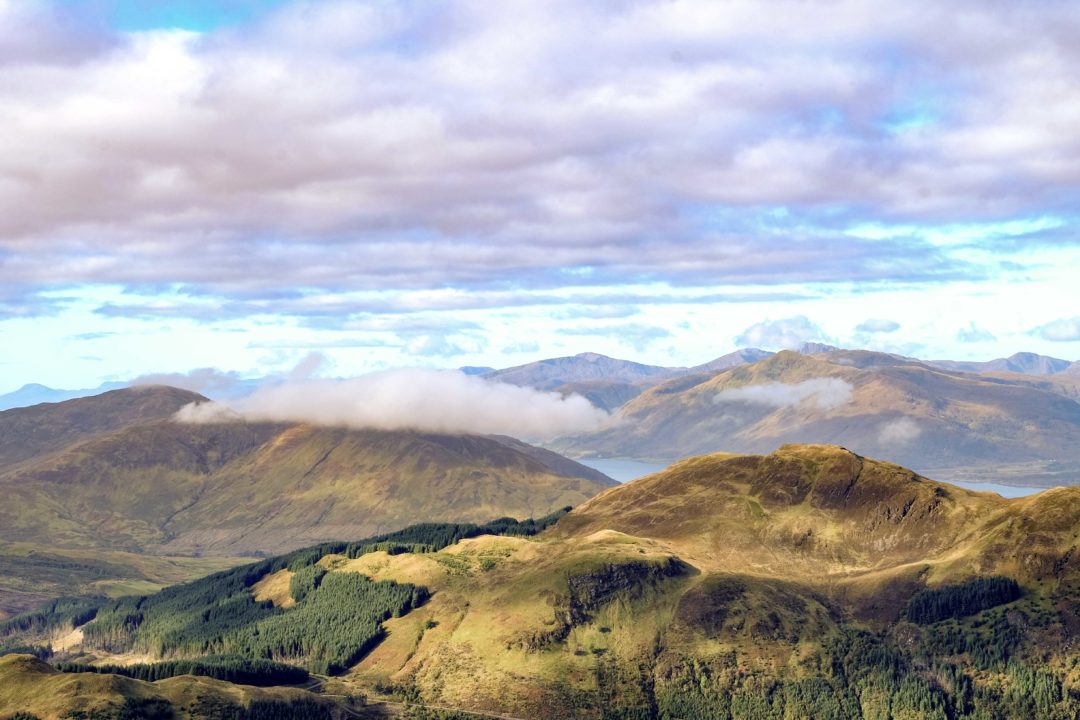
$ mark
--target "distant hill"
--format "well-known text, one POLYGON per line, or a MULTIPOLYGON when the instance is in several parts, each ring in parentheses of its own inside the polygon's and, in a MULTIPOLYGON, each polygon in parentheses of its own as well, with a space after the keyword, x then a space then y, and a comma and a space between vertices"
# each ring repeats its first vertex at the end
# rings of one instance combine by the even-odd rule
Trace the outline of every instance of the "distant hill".
POLYGON ((15 391, 0 395, 0 411, 20 407, 25 407, 43 403, 52 403, 99 394, 107 391, 125 387, 128 383, 110 382, 94 388, 72 390, 56 389, 36 383, 27 384, 15 391))
POLYGON ((267 423, 179 424, 170 419, 177 408, 202 397, 171 387, 121 389, 96 397, 0 413, 0 489, 6 500, 0 507, 0 540, 179 554, 199 553, 231 555, 281 551, 321 540, 359 537, 425 520, 478 520, 505 515, 528 517, 578 503, 615 482, 603 475, 558 455, 508 438, 442 435, 422 432, 362 430, 267 423))
POLYGON ((27 459, 46 455, 92 437, 142 423, 172 417, 180 408, 193 402, 206 400, 201 395, 183 390, 159 386, 150 386, 109 391, 95 396, 8 410, 0 412, 0 471, 27 459))
POLYGON ((1080 482, 1080 406, 1064 381, 1053 387, 1040 379, 1023 376, 982 376, 948 371, 905 358, 863 351, 834 351, 812 357, 785 351, 756 363, 713 374, 679 378, 653 386, 619 409, 608 426, 598 431, 556 441, 552 447, 568 454, 669 459, 720 447, 735 452, 763 452, 779 444, 799 442, 839 444, 945 477, 955 470, 989 479, 1051 484, 1080 482))
POLYGON ((1069 361, 1028 352, 1019 352, 1009 357, 980 362, 974 361, 955 361, 941 360, 928 363, 947 370, 981 373, 989 372, 1002 373, 1013 373, 1033 375, 1052 375, 1063 372, 1071 367, 1073 363, 1069 361))
POLYGON ((546 359, 523 365, 484 373, 485 378, 516 385, 533 387, 542 390, 553 390, 564 384, 595 381, 630 383, 653 381, 677 373, 679 369, 648 365, 612 358, 596 353, 586 352, 574 356, 546 359))
MULTIPOLYGON (((316 547, 192 583, 149 598, 84 605, 68 654, 102 662, 140 652, 145 660, 188 655, 205 647, 252 647, 308 669, 325 644, 348 662, 331 668, 324 698, 356 693, 441 708, 523 718, 814 718, 861 720, 868 718, 1072 718, 1080 709, 1075 647, 1080 638, 1080 559, 1074 549, 1080 518, 1080 488, 1060 488, 1013 500, 938 483, 903 467, 830 446, 789 445, 766 455, 713 454, 687 459, 659 473, 607 490, 580 505, 539 536, 515 535, 513 525, 476 535, 449 528, 410 528, 390 536, 390 549, 371 542, 316 547), (367 612, 382 619, 357 639, 369 643, 361 650, 334 644, 358 626, 334 621, 367 612)), ((26 634, 8 632, 9 641, 41 639, 51 627, 70 633, 72 610, 46 613, 26 634)), ((49 672, 26 658, 15 662, 49 672)))

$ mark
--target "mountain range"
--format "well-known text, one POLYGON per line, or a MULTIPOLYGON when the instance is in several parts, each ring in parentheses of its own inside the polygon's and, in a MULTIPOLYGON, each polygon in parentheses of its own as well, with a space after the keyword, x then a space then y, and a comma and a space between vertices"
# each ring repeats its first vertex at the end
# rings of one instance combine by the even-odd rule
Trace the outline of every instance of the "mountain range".
POLYGON ((811 355, 784 351, 755 363, 718 372, 684 376, 652 386, 618 409, 607 426, 597 431, 557 440, 552 447, 570 455, 671 459, 721 449, 734 452, 767 452, 783 443, 831 443, 909 466, 937 476, 1049 485, 1080 481, 1080 384, 1068 376, 988 375, 946 370, 936 366, 891 355, 861 351, 833 351, 811 355))

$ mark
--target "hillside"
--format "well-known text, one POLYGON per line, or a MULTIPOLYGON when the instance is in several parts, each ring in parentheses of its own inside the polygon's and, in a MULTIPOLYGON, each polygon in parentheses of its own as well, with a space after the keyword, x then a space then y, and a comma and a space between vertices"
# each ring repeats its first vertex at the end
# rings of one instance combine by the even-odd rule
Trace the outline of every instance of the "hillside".
POLYGON ((24 460, 43 456, 92 437, 145 422, 170 418, 180 408, 193 402, 206 401, 201 395, 178 389, 160 386, 149 386, 109 391, 98 395, 69 400, 57 403, 43 403, 29 407, 0 411, 0 472, 24 460))
MULTIPOLYGON (((340 614, 382 613, 381 628, 364 629, 365 649, 353 656, 346 645, 333 652, 353 661, 331 668, 330 694, 362 693, 428 705, 543 718, 820 718, 1067 718, 1080 711, 1080 670, 1074 661, 1080 636, 1079 488, 1055 489, 1015 501, 936 483, 906 469, 829 446, 787 446, 767 456, 712 455, 688 459, 663 472, 602 492, 534 538, 519 525, 413 528, 365 543, 326 545, 249 566, 142 600, 101 607, 66 654, 101 662, 134 651, 146 658, 241 647, 303 666, 327 662, 304 652, 326 652, 319 635, 340 614), (233 607, 217 624, 187 623, 214 607, 233 607)), ((70 624, 70 615, 58 614, 47 623, 70 624)))
POLYGON ((618 410, 608 426, 594 433, 559 439, 552 447, 570 455, 671 459, 721 448, 733 452, 763 452, 784 443, 833 443, 947 478, 955 473, 1020 483, 1067 484, 1080 481, 1080 408, 1070 381, 1014 375, 986 376, 948 371, 896 356, 860 351, 833 351, 811 357, 785 351, 756 363, 713 374, 678 378, 650 388, 618 410))
POLYGON ((442 435, 407 431, 380 431, 264 423, 180 424, 160 417, 191 401, 192 394, 167 388, 121 390, 93 398, 0 413, 0 426, 15 428, 5 441, 6 455, 19 461, 0 468, 0 489, 7 500, 0 508, 0 539, 65 547, 92 547, 171 554, 238 555, 281 551, 328 539, 361 537, 419 521, 541 515, 564 505, 579 503, 614 482, 599 473, 553 453, 508 438, 442 435), (75 432, 80 425, 98 432, 75 432))

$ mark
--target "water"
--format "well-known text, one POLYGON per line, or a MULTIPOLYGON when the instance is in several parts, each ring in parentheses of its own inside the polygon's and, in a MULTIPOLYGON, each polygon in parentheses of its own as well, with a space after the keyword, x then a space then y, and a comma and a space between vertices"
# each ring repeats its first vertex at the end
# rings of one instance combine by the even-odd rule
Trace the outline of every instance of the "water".
MULTIPOLYGON (((626 458, 589 458, 577 460, 582 464, 602 472, 618 482, 624 483, 665 469, 666 464, 640 461, 626 458)), ((995 492, 1007 498, 1013 498, 1027 496, 1046 489, 1039 487, 1013 486, 990 482, 968 482, 955 480, 948 483, 970 490, 982 492, 995 492)))
POLYGON ((624 483, 665 469, 668 465, 660 463, 652 463, 623 458, 589 458, 576 460, 581 464, 599 471, 619 482, 624 483))
POLYGON ((1007 485, 990 482, 969 482, 954 480, 948 481, 941 481, 970 490, 982 492, 994 492, 1007 498, 1014 498, 1027 496, 1041 491, 1047 489, 1042 487, 1017 486, 1007 485))

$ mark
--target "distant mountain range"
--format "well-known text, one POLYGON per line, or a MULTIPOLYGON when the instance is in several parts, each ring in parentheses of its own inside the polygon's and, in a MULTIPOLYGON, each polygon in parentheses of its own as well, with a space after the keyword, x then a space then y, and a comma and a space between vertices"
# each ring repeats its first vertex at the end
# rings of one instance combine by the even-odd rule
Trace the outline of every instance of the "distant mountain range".
POLYGON ((935 476, 1042 484, 1080 483, 1080 381, 1069 375, 971 374, 886 354, 861 351, 831 351, 808 356, 785 351, 754 363, 714 373, 687 375, 655 384, 619 408, 608 425, 598 431, 560 439, 551 447, 575 456, 631 457, 667 460, 721 449, 733 452, 767 452, 784 443, 831 443, 907 465, 935 476))
MULTIPOLYGON (((671 378, 723 370, 756 362, 771 356, 774 352, 753 348, 743 348, 697 366, 677 367, 647 365, 588 352, 572 356, 546 359, 504 369, 481 366, 464 366, 457 369, 465 374, 516 385, 566 393, 578 392, 604 410, 613 410, 639 394, 646 387, 671 378)), ((980 373, 1007 373, 1045 376, 1062 374, 1080 376, 1080 363, 1026 352, 1020 352, 1008 357, 983 362, 941 360, 924 362, 930 365, 953 371, 980 373)), ((111 381, 94 388, 76 389, 56 389, 35 383, 28 384, 12 392, 0 395, 0 411, 43 403, 52 403, 99 394, 110 390, 133 386, 131 382, 111 381)), ((229 384, 227 390, 219 387, 201 392, 219 401, 245 396, 267 382, 281 382, 281 376, 239 379, 229 384)), ((841 348, 811 341, 793 350, 801 354, 816 354, 836 351, 841 348)), ((161 384, 170 384, 169 378, 178 376, 162 376, 161 384)))

